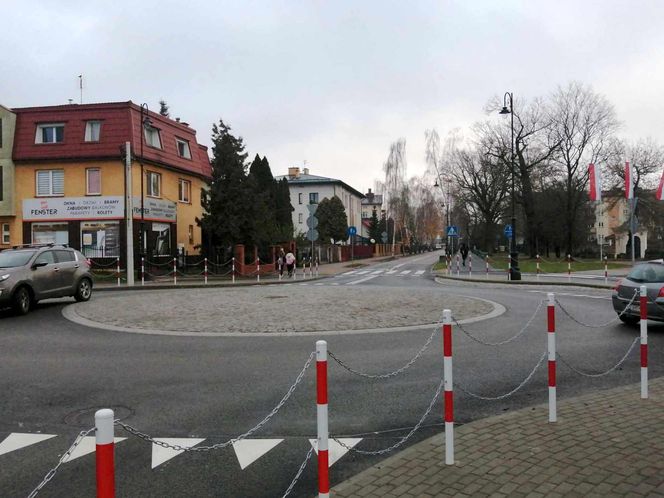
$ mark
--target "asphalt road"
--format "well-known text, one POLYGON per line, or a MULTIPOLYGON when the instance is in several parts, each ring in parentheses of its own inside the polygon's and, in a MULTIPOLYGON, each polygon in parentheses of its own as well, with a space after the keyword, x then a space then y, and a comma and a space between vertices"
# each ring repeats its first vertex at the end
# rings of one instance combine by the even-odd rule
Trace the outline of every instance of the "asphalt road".
MULTIPOLYGON (((84 327, 62 318, 63 302, 42 304, 26 318, 0 314, 0 408, 0 442, 12 433, 39 433, 57 436, 23 448, 0 454, 0 496, 27 496, 68 447, 79 431, 92 427, 95 408, 112 407, 124 422, 158 438, 206 438, 200 445, 218 444, 251 428, 276 406, 314 349, 314 337, 181 337, 128 334, 84 327)), ((284 440, 243 469, 233 448, 177 456, 151 469, 152 445, 117 429, 116 435, 129 438, 116 446, 118 496, 178 497, 183 496, 282 496, 316 437, 314 368, 310 368, 290 400, 255 437, 284 440)), ((312 293, 324 285, 364 287, 370 305, 371 290, 379 286, 405 294, 410 290, 444 287, 451 292, 497 301, 507 308, 503 316, 463 326, 470 333, 493 343, 515 335, 528 322, 547 291, 554 290, 560 302, 572 315, 588 323, 600 324, 614 318, 607 290, 474 284, 448 281, 437 284, 427 270, 439 254, 433 253, 376 265, 316 282, 298 282, 290 285, 308 284, 312 293)), ((369 380, 355 376, 329 361, 330 434, 361 439, 356 448, 373 451, 393 445, 421 419, 442 376, 441 344, 437 333, 431 346, 409 371, 388 380, 369 380)), ((455 328, 454 361, 455 381, 471 392, 493 397, 511 391, 529 374, 546 348, 545 311, 543 307, 523 335, 509 345, 494 347, 480 345, 455 328)), ((432 329, 397 332, 320 336, 328 341, 330 349, 354 367, 370 373, 383 373, 403 366, 432 334, 432 329)), ((597 372, 608 369, 623 356, 639 331, 615 322, 600 328, 584 328, 558 312, 558 351, 577 368, 597 372)), ((461 423, 547 401, 546 369, 543 365, 523 389, 501 401, 481 401, 457 391, 455 395, 456 420, 461 423)), ((619 370, 598 379, 582 377, 562 365, 557 369, 560 398, 639 381, 639 360, 635 349, 619 370)), ((39 496, 94 496, 94 455, 88 454, 64 464, 39 496)), ((330 470, 333 485, 381 459, 347 452, 330 470)), ((651 376, 664 376, 664 325, 650 325, 651 376)), ((404 446, 441 431, 442 403, 438 399, 423 426, 404 446)), ((312 458, 291 496, 313 496, 316 492, 316 465, 312 458)), ((233 310, 209 310, 221 319, 233 310)), ((242 459, 251 459, 246 449, 239 449, 242 459)), ((105 299, 100 292, 93 299, 105 299)))

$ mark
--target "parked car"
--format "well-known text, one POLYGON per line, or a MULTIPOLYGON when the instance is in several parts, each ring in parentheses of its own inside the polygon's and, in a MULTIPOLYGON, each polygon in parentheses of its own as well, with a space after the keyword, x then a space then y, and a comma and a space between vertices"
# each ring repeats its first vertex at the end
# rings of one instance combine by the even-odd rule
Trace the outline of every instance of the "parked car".
POLYGON ((636 265, 616 286, 612 296, 613 308, 619 315, 620 320, 627 324, 636 324, 640 319, 640 302, 639 298, 640 286, 645 285, 647 290, 647 316, 649 320, 664 321, 664 260, 655 260, 636 265), (628 303, 630 307, 623 313, 628 303), (637 296, 632 300, 636 292, 637 296))
POLYGON ((17 314, 24 315, 39 301, 43 299, 71 296, 78 301, 86 301, 91 298, 93 281, 88 260, 80 252, 62 245, 48 244, 44 245, 17 246, 0 252, 0 308, 11 307, 17 314))

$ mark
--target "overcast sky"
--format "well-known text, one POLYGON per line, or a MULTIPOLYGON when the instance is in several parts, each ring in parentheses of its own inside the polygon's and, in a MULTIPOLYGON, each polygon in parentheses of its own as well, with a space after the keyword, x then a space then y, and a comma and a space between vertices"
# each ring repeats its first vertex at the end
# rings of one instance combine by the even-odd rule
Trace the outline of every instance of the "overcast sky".
POLYGON ((274 175, 285 174, 289 166, 302 166, 304 159, 313 174, 339 178, 365 193, 380 178, 390 143, 401 137, 406 138, 409 176, 424 172, 424 130, 435 127, 442 137, 455 128, 466 130, 473 122, 488 118, 482 111, 489 98, 511 90, 517 99, 545 95, 575 79, 591 85, 615 105, 623 136, 630 138, 650 136, 664 143, 664 0, 443 1, 221 1, 115 0, 111 2, 67 0, 2 0, 0 39, 0 103, 8 107, 64 104, 70 98, 79 101, 78 74, 84 74, 84 102, 125 101, 146 102, 155 112, 162 97, 170 104, 172 117, 180 117, 198 131, 198 141, 209 146, 211 125, 221 118, 245 141, 249 154, 267 155, 274 175))

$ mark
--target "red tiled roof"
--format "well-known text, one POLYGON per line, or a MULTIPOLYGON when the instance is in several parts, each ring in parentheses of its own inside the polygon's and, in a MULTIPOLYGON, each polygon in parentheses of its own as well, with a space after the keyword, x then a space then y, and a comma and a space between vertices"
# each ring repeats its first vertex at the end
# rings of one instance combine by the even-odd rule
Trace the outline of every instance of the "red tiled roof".
MULTIPOLYGON (((16 162, 27 161, 90 160, 120 158, 120 146, 129 140, 132 144, 134 157, 140 157, 141 133, 141 107, 129 101, 125 102, 23 108, 11 109, 17 116, 13 155, 16 162), (35 144, 36 126, 41 123, 64 123, 64 142, 56 144, 35 144), (84 142, 85 124, 87 120, 102 120, 100 142, 84 142)), ((150 111, 149 116, 153 126, 160 130, 162 149, 157 149, 143 144, 144 160, 207 178, 211 178, 211 168, 206 147, 197 143, 195 130, 183 124, 150 111), (191 160, 179 157, 175 137, 189 141, 191 160)))

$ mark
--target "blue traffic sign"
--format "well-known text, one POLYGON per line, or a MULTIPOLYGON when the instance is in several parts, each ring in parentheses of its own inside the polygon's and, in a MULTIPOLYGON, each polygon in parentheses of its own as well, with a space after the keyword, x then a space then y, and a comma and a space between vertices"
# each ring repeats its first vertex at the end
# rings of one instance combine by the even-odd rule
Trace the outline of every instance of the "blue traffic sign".
POLYGON ((347 230, 347 234, 350 236, 354 236, 357 234, 357 230, 355 226, 349 226, 347 230))
POLYGON ((459 236, 458 226, 448 226, 446 232, 448 237, 455 237, 459 236))
POLYGON ((504 231, 504 235, 509 238, 510 237, 514 234, 513 233, 512 225, 509 224, 505 226, 504 231))

